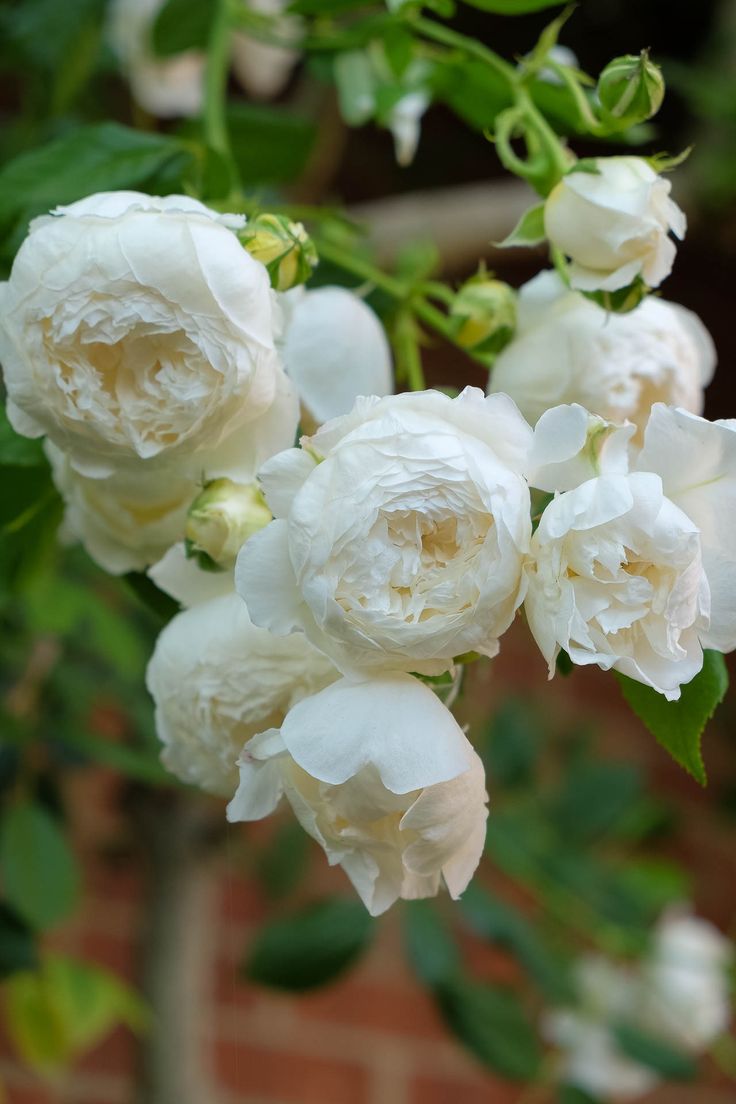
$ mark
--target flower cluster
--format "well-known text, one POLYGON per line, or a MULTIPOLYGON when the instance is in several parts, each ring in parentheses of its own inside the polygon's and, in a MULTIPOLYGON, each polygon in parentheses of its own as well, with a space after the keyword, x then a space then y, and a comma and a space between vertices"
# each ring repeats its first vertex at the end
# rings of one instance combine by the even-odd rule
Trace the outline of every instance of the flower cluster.
POLYGON ((244 216, 218 214, 188 197, 118 192, 93 196, 34 221, 1 294, 0 346, 12 425, 26 436, 44 436, 54 478, 66 504, 66 527, 109 572, 144 570, 185 607, 162 632, 147 673, 165 765, 182 779, 229 798, 230 820, 258 820, 285 798, 304 828, 346 872, 371 913, 381 912, 397 899, 463 892, 483 852, 487 799, 483 765, 435 687, 469 660, 497 655, 502 637, 521 609, 552 676, 561 651, 575 664, 613 669, 674 701, 703 667, 703 650, 736 648, 736 421, 709 422, 699 415, 716 356, 707 332, 694 314, 648 297, 627 313, 612 315, 589 295, 657 285, 669 271, 684 221, 664 182, 643 159, 623 157, 567 173, 547 198, 543 216, 559 270, 540 274, 518 296, 483 272, 465 285, 447 314, 447 333, 478 356, 499 354, 488 394, 470 386, 455 397, 433 389, 392 395, 391 358, 383 328, 365 302, 341 288, 292 287, 310 274, 317 257, 303 227, 267 214, 245 227, 244 216), (294 448, 298 420, 306 431, 294 448))
POLYGON ((635 968, 626 968, 602 957, 586 957, 576 964, 578 1006, 548 1012, 543 1026, 548 1039, 560 1049, 562 1057, 560 1076, 564 1081, 600 1099, 624 1100, 639 1097, 650 1091, 661 1080, 656 1071, 625 1052, 618 1033, 623 1025, 658 1043, 693 1056, 703 1054, 727 1029, 730 1021, 729 970, 734 953, 728 940, 711 924, 680 908, 668 912, 660 919, 647 955, 635 968))

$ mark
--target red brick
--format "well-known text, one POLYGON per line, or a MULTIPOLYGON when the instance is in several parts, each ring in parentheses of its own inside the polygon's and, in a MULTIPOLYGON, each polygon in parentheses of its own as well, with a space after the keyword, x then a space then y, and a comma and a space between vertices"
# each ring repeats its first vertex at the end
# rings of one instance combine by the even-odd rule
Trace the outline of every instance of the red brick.
POLYGON ((489 1077, 486 1082, 424 1076, 413 1079, 410 1089, 409 1104, 517 1104, 522 1092, 520 1088, 489 1077))
POLYGON ((123 981, 135 986, 139 972, 139 958, 133 932, 126 939, 116 933, 108 933, 97 928, 82 930, 79 942, 79 956, 87 962, 105 969, 114 974, 123 981))
POLYGON ((417 986, 405 989, 382 984, 374 984, 361 980, 348 978, 344 981, 300 998, 296 1006, 297 1015, 393 1034, 435 1038, 444 1037, 446 1033, 430 996, 417 986))
POLYGON ((13 1083, 7 1084, 0 1079, 0 1085, 5 1092, 5 1096, 1 1098, 4 1104, 59 1104, 60 1097, 55 1090, 40 1083, 21 1087, 13 1083))
POLYGON ((119 1075, 123 1080, 131 1080, 136 1068, 138 1042, 128 1029, 121 1026, 116 1028, 97 1045, 80 1058, 75 1065, 76 1070, 88 1073, 119 1075))
POLYGON ((254 879, 245 872, 235 873, 223 873, 218 891, 218 915, 222 923, 239 927, 262 921, 268 910, 264 897, 254 879))
POLYGON ((242 1096, 251 1095, 283 1104, 368 1104, 369 1073, 357 1064, 338 1061, 327 1061, 311 1057, 258 1048, 245 1044, 220 1041, 215 1046, 215 1060, 218 1079, 223 1086, 242 1096))

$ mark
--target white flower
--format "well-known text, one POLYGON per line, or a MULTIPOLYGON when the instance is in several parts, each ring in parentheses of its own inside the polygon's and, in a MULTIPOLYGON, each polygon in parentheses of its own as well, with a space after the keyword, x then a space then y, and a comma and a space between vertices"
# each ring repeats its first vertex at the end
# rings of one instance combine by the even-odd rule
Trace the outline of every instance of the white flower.
MULTIPOLYGON (((259 99, 269 99, 278 94, 288 81, 291 72, 299 57, 299 51, 251 37, 244 33, 233 35, 232 48, 233 71, 239 83, 252 96, 259 99)), ((284 14, 289 0, 245 0, 244 6, 259 15, 272 17, 276 20, 270 30, 283 41, 296 40, 301 30, 301 22, 297 17, 284 14)))
POLYGON ((669 232, 682 240, 686 229, 686 217, 670 197, 670 183, 656 173, 644 159, 632 156, 596 158, 597 172, 573 170, 563 177, 546 200, 544 216, 546 235, 550 242, 570 258, 571 287, 585 291, 616 290, 627 286, 640 276, 648 287, 658 287, 672 269, 677 250, 669 232))
MULTIPOLYGON (((662 477, 650 468, 626 474, 620 449, 614 449, 615 462, 603 473, 556 497, 544 511, 532 541, 525 608, 531 630, 553 674, 556 656, 563 647, 575 664, 597 664, 604 669, 613 668, 660 691, 669 699, 679 698, 681 684, 692 679, 702 666, 702 649, 710 625, 711 590, 705 573, 698 524, 663 493, 662 477)), ((548 412, 538 424, 537 434, 552 439, 556 425, 561 449, 569 441, 571 453, 580 446, 569 429, 573 418, 590 417, 580 408, 561 407, 548 412)))
POLYGON ((356 684, 342 679, 291 709, 281 727, 257 735, 245 748, 240 759, 240 786, 227 811, 230 821, 259 819, 272 811, 285 793, 304 829, 323 846, 331 864, 341 864, 370 912, 377 916, 399 898, 434 897, 443 881, 454 899, 467 887, 485 844, 486 798, 483 765, 450 713, 426 686, 406 675, 392 675, 356 684))
POLYGON ((665 913, 658 926, 651 951, 644 965, 643 979, 645 998, 642 1007, 642 1016, 654 1031, 670 1040, 673 1044, 695 1054, 703 1051, 728 1029, 730 1017, 729 982, 728 970, 733 958, 732 947, 728 940, 709 922, 680 910, 665 913))
POLYGON ((431 101, 429 94, 425 90, 417 89, 403 95, 392 108, 389 117, 389 126, 394 142, 396 160, 400 166, 405 167, 412 163, 418 147, 421 131, 421 120, 431 101))
POLYGON ((604 418, 616 422, 633 421, 641 433, 656 400, 701 414, 704 388, 711 380, 717 359, 712 339, 697 315, 680 306, 649 295, 632 311, 625 314, 610 314, 579 293, 567 290, 557 273, 548 270, 537 275, 519 291, 516 335, 494 361, 490 389, 510 394, 530 424, 535 424, 544 411, 560 403, 578 403, 604 418))
POLYGON ((645 432, 644 446, 636 461, 637 470, 656 472, 661 477, 665 495, 689 517, 699 530, 703 564, 711 597, 710 625, 701 637, 703 646, 723 652, 733 651, 736 645, 736 419, 711 422, 682 410, 674 410, 656 403, 645 432))
POLYGON ((338 676, 329 661, 300 636, 280 638, 252 625, 242 600, 233 592, 198 604, 174 617, 160 635, 147 671, 147 686, 155 701, 156 732, 164 745, 161 758, 166 767, 184 781, 228 797, 236 790, 238 776, 237 759, 245 743, 265 728, 279 724, 294 703, 328 684, 338 676))
POLYGON ((205 56, 200 50, 188 50, 166 58, 154 54, 150 39, 153 23, 165 0, 113 0, 110 11, 108 37, 126 75, 134 98, 145 110, 158 117, 193 116, 200 111, 203 99, 205 56))
POLYGON ((131 192, 97 194, 35 221, 16 258, 9 281, 0 288, 0 349, 8 394, 8 415, 17 431, 30 437, 47 433, 81 473, 99 478, 140 459, 188 463, 193 471, 251 477, 256 463, 291 443, 297 416, 295 400, 284 376, 273 341, 272 295, 266 270, 241 247, 233 230, 242 224, 242 216, 221 216, 186 196, 159 198, 131 192))
POLYGON ((140 570, 160 559, 169 548, 183 536, 187 510, 198 488, 191 477, 168 470, 130 474, 125 472, 102 479, 93 479, 76 472, 63 452, 48 441, 45 449, 51 463, 53 479, 65 503, 64 526, 67 535, 80 541, 92 558, 106 571, 116 575, 140 570))
POLYGON ((437 675, 451 666, 453 657, 471 650, 492 656, 522 599, 522 562, 530 536, 529 491, 521 472, 527 460, 531 431, 507 396, 484 397, 478 389, 468 388, 455 400, 435 391, 359 400, 350 414, 327 423, 312 438, 302 438, 303 449, 285 451, 262 467, 259 478, 276 520, 246 543, 236 565, 236 582, 255 622, 280 634, 301 630, 347 674, 366 671, 404 670, 437 675))
POLYGON ((649 1091, 661 1079, 654 1071, 624 1054, 618 1046, 612 1028, 617 1023, 635 1021, 640 1006, 641 988, 636 975, 599 956, 586 956, 576 964, 576 985, 579 1004, 578 1008, 552 1009, 543 1019, 542 1027, 545 1037, 561 1049, 564 1055, 560 1071, 562 1080, 598 1097, 621 1100, 638 1097, 649 1091))
POLYGON ((286 318, 286 331, 283 343, 283 357, 286 370, 306 408, 318 423, 349 412, 360 395, 385 396, 393 392, 391 354, 383 327, 374 312, 355 293, 333 286, 305 292, 300 288, 283 296, 286 318))

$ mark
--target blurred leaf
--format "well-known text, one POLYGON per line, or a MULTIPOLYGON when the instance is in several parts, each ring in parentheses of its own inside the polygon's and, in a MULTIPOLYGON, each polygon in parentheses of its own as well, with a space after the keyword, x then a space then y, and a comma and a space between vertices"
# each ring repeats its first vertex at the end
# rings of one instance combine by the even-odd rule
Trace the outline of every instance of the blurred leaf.
POLYGON ((297 821, 291 818, 278 827, 273 838, 259 856, 257 866, 259 880, 271 900, 279 900, 285 897, 295 889, 304 875, 310 850, 310 839, 297 821))
POLYGON ((0 228, 22 230, 28 218, 59 205, 68 204, 94 192, 142 186, 175 161, 181 165, 177 177, 195 160, 193 150, 176 137, 139 131, 111 122, 79 127, 56 139, 21 155, 4 165, 0 172, 0 228))
POLYGON ((603 1102, 577 1087, 572 1085, 562 1085, 556 1098, 557 1104, 603 1104, 603 1102))
POLYGON ((722 653, 706 649, 702 669, 692 681, 682 686, 680 700, 671 702, 651 688, 617 673, 617 678, 626 701, 656 739, 695 780, 705 786, 707 780, 701 753, 701 737, 706 724, 725 695, 728 685, 728 674, 722 653))
POLYGON ((460 900, 460 908, 471 929, 486 940, 509 950, 517 959, 550 1000, 563 1002, 572 998, 573 992, 565 960, 548 946, 528 919, 510 905, 492 896, 488 890, 472 882, 460 900))
POLYGON ((179 603, 169 595, 159 589, 148 575, 141 572, 128 572, 123 578, 132 591, 142 604, 162 622, 166 623, 181 610, 179 603))
POLYGON ((243 184, 264 184, 293 183, 303 171, 311 152, 316 135, 316 127, 313 121, 305 116, 273 106, 258 104, 237 103, 228 106, 227 122, 235 158, 243 184))
POLYGON ((376 80, 370 58, 366 51, 339 52, 334 61, 334 74, 342 117, 349 126, 358 127, 366 123, 375 113, 376 80))
POLYGON ((387 25, 383 35, 383 44, 386 57, 395 78, 401 78, 411 61, 414 54, 414 39, 407 29, 399 23, 387 25))
POLYGON ((63 65, 68 58, 75 55, 79 35, 84 33, 91 27, 100 25, 104 16, 107 0, 74 0, 73 19, 68 7, 55 0, 22 0, 3 11, 0 27, 4 44, 12 47, 12 51, 18 61, 25 59, 35 67, 47 71, 52 71, 63 65))
POLYGON ((661 858, 641 858, 626 863, 618 872, 618 883, 636 897, 652 918, 658 916, 667 905, 689 899, 692 892, 691 880, 687 873, 674 863, 661 858))
POLYGON ((407 954, 415 973, 427 986, 434 987, 451 979, 460 969, 460 954, 456 943, 448 927, 441 917, 437 907, 428 900, 407 901, 403 907, 404 937, 407 954))
POLYGON ((43 961, 39 970, 12 975, 4 987, 9 1034, 20 1055, 29 1065, 42 1071, 50 1071, 69 1064, 77 1056, 96 1044, 121 1022, 137 1033, 145 1030, 149 1022, 149 1014, 139 997, 113 974, 90 964, 59 956, 49 955, 43 961))
POLYGON ((0 979, 4 979, 16 972, 34 969, 38 961, 37 950, 34 933, 6 904, 0 901, 0 979))
POLYGON ((488 728, 483 750, 483 760, 496 786, 511 788, 527 784, 532 780, 539 745, 540 727, 531 710, 518 699, 508 698, 498 708, 488 728))
POLYGON ((0 406, 0 464, 18 467, 23 466, 48 466, 43 450, 43 445, 41 439, 30 439, 17 434, 10 425, 4 406, 0 406))
POLYGON ((628 764, 610 762, 583 761, 571 765, 566 769, 560 791, 553 797, 549 810, 552 820, 564 837, 576 843, 590 843, 608 834, 623 817, 641 791, 641 776, 637 768, 628 764))
POLYGON ((176 778, 164 769, 157 757, 143 750, 124 744, 115 743, 87 732, 66 728, 58 735, 61 744, 72 748, 92 763, 100 763, 113 768, 128 777, 153 785, 177 786, 176 778))
POLYGON ((535 1077, 541 1062, 540 1048, 534 1030, 517 998, 511 991, 458 978, 443 984, 436 992, 437 1002, 448 1027, 465 1046, 485 1065, 495 1070, 505 1077, 517 1081, 530 1081, 535 1077))
POLYGON ((20 465, 5 465, 0 466, 0 480, 2 480, 3 493, 0 499, 0 532, 20 520, 33 509, 37 501, 47 495, 52 489, 51 479, 48 469, 40 466, 20 465))
POLYGON ((35 507, 20 519, 3 535, 0 541, 0 605, 21 591, 28 591, 57 554, 56 534, 63 512, 63 506, 58 493, 54 492, 35 503, 35 507))
POLYGON ((12 805, 5 811, 0 828, 0 870, 5 898, 21 917, 35 928, 42 929, 50 927, 68 915, 76 904, 79 891, 79 874, 74 857, 58 823, 40 806, 29 801, 23 801, 12 805))
POLYGON ((460 60, 452 60, 437 69, 436 95, 451 107, 453 111, 471 126, 479 130, 493 130, 497 115, 513 104, 507 81, 483 62, 464 58, 460 60))
POLYGON ((694 1059, 671 1046, 666 1042, 642 1032, 627 1024, 620 1024, 613 1031, 618 1046, 625 1055, 654 1070, 669 1080, 693 1080, 697 1071, 697 1065, 694 1059))
POLYGON ((464 0, 471 6, 493 13, 512 16, 535 12, 546 8, 563 6, 564 0, 464 0))
POLYGON ((162 56, 168 56, 192 49, 206 49, 213 19, 217 9, 216 0, 166 0, 156 16, 152 29, 151 40, 154 52, 162 56))
POLYGON ((245 973, 250 980, 279 989, 298 991, 326 984, 345 970, 367 947, 373 932, 373 920, 361 902, 339 898, 329 898, 273 921, 262 928, 251 947, 245 966, 245 973))

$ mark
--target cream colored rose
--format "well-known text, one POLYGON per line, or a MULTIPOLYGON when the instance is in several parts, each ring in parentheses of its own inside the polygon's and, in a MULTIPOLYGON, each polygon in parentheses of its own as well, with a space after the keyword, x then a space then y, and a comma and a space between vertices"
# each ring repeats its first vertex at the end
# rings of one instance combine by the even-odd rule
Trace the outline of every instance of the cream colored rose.
POLYGON ((596 172, 573 170, 563 177, 547 198, 544 213, 545 233, 551 244, 570 258, 570 278, 572 287, 583 291, 616 290, 627 286, 640 276, 648 287, 658 287, 671 271, 677 251, 669 233, 682 240, 686 230, 686 217, 670 197, 671 184, 656 173, 642 157, 615 156, 595 159, 596 172))
POLYGON ((237 760, 244 744, 257 733, 282 722, 289 709, 302 698, 317 692, 338 677, 333 665, 301 636, 276 637, 252 625, 243 601, 233 592, 198 603, 174 617, 161 633, 147 671, 147 685, 156 705, 156 731, 163 745, 162 762, 180 779, 222 796, 232 796, 238 784, 237 760))
POLYGON ((189 465, 189 471, 251 476, 256 463, 291 443, 297 416, 295 398, 283 373, 273 339, 272 295, 266 270, 246 253, 233 232, 243 218, 219 215, 186 196, 152 197, 138 193, 119 192, 97 194, 35 221, 16 258, 9 281, 0 288, 0 350, 8 396, 8 415, 17 431, 28 436, 48 435, 81 473, 100 478, 143 460, 189 465))
POLYGON ((484 397, 478 389, 467 388, 456 400, 434 391, 358 400, 351 413, 326 423, 314 436, 302 439, 303 448, 285 451, 266 464, 258 474, 275 520, 245 543, 236 566, 236 582, 255 622, 277 633, 301 631, 346 674, 393 670, 437 674, 451 667, 453 657, 472 650, 492 656, 523 597, 522 566, 531 533, 529 491, 522 472, 527 462, 532 432, 507 396, 484 397))
POLYGON ((483 765, 451 714, 425 685, 407 675, 393 675, 354 684, 343 678, 312 698, 305 698, 289 712, 280 728, 261 733, 246 745, 240 758, 240 785, 227 810, 230 821, 259 819, 271 813, 285 794, 302 826, 324 849, 331 865, 341 864, 371 914, 381 914, 399 897, 410 899, 434 896, 444 884, 454 899, 466 888, 482 854, 487 813, 483 765))
POLYGON ((560 403, 579 403, 593 413, 614 422, 633 421, 641 435, 654 402, 661 401, 699 414, 703 409, 703 389, 711 380, 717 359, 712 339, 698 316, 685 308, 648 295, 637 308, 626 314, 611 314, 576 292, 567 290, 555 271, 541 272, 521 289, 518 302, 518 322, 515 336, 494 361, 489 390, 509 393, 531 425, 548 409, 560 403))

